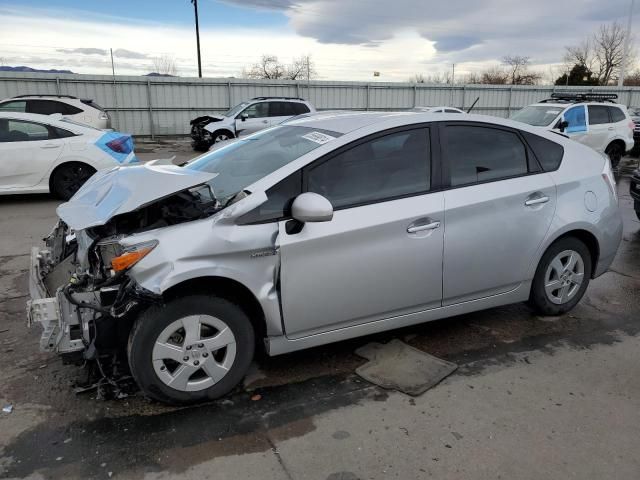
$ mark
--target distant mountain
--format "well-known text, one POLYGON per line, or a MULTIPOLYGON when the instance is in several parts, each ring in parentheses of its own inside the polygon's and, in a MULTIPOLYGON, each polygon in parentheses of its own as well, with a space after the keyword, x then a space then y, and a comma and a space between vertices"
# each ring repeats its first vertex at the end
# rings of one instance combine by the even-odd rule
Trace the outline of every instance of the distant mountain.
POLYGON ((14 67, 8 66, 0 66, 0 71, 17 72, 32 72, 41 73, 64 74, 70 74, 75 72, 68 70, 50 69, 46 70, 40 69, 35 69, 30 67, 24 66, 18 66, 14 67))

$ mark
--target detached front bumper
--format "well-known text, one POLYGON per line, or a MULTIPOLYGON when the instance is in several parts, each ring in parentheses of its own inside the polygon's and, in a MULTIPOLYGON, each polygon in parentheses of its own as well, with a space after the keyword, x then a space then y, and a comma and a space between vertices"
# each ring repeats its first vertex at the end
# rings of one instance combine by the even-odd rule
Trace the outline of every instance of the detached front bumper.
POLYGON ((47 261, 48 251, 33 247, 31 253, 31 264, 29 278, 29 289, 31 298, 27 303, 27 326, 31 327, 36 324, 40 324, 42 331, 40 342, 40 351, 51 351, 63 354, 80 351, 85 348, 85 338, 88 338, 88 322, 82 321, 83 317, 75 306, 66 299, 62 289, 58 289, 54 296, 50 296, 43 281, 41 272, 42 262, 47 261))

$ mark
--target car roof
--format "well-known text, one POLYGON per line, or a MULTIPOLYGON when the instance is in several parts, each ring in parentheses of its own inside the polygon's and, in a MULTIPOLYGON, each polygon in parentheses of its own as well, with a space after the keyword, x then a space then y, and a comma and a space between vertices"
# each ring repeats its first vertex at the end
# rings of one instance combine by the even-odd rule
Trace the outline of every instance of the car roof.
POLYGON ((458 113, 447 113, 403 111, 379 112, 330 111, 306 114, 291 119, 283 123, 287 125, 293 125, 326 130, 346 134, 362 128, 379 124, 380 130, 417 123, 452 121, 459 122, 472 122, 498 125, 539 134, 540 127, 532 127, 524 123, 492 116, 475 114, 466 114, 462 116, 458 113))
POLYGON ((585 105, 589 106, 592 105, 601 106, 605 106, 624 107, 626 110, 626 106, 621 104, 610 102, 586 101, 582 101, 578 102, 551 102, 535 103, 528 106, 538 106, 542 107, 547 106, 555 107, 564 108, 581 105, 585 105))

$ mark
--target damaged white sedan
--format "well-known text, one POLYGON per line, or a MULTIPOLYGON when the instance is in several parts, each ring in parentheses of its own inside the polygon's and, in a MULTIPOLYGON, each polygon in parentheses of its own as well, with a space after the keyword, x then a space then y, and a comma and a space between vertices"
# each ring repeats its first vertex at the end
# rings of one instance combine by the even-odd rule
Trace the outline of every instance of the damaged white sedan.
POLYGON ((231 391, 243 378, 258 347, 274 355, 490 307, 528 300, 543 314, 561 314, 576 306, 591 279, 607 271, 620 241, 622 228, 609 162, 599 154, 565 138, 513 122, 488 117, 406 112, 402 113, 329 113, 312 115, 244 137, 195 159, 184 167, 146 165, 97 172, 70 201, 57 208, 60 220, 46 240, 46 248, 33 248, 28 322, 42 325, 41 347, 94 366, 96 380, 116 387, 130 375, 147 396, 168 403, 187 403, 217 398, 231 391))

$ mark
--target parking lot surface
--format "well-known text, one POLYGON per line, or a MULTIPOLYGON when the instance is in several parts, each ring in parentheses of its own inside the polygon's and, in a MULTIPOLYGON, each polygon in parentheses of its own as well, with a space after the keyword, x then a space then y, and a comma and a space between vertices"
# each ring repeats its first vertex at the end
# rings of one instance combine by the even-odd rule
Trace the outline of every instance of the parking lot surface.
MULTIPOLYGON (((25 328, 29 251, 53 226, 58 201, 47 195, 0 197, 0 404, 14 408, 0 414, 0 478, 143 478, 147 479, 200 478, 351 480, 387 478, 494 479, 565 479, 640 478, 640 374, 640 224, 632 208, 627 177, 618 177, 618 188, 625 227, 623 241, 610 271, 591 283, 583 300, 569 315, 550 318, 536 317, 525 304, 502 307, 272 358, 259 356, 243 386, 224 400, 188 408, 173 408, 151 402, 138 395, 111 401, 98 400, 92 392, 76 395, 71 389, 83 371, 38 350, 39 330, 25 328), (366 361, 353 352, 370 341, 385 343, 395 338, 459 365, 457 372, 418 398, 380 389, 356 377, 354 369, 366 361)), ((177 155, 179 160, 193 156, 186 143, 142 146, 138 155, 144 159, 177 155)))

